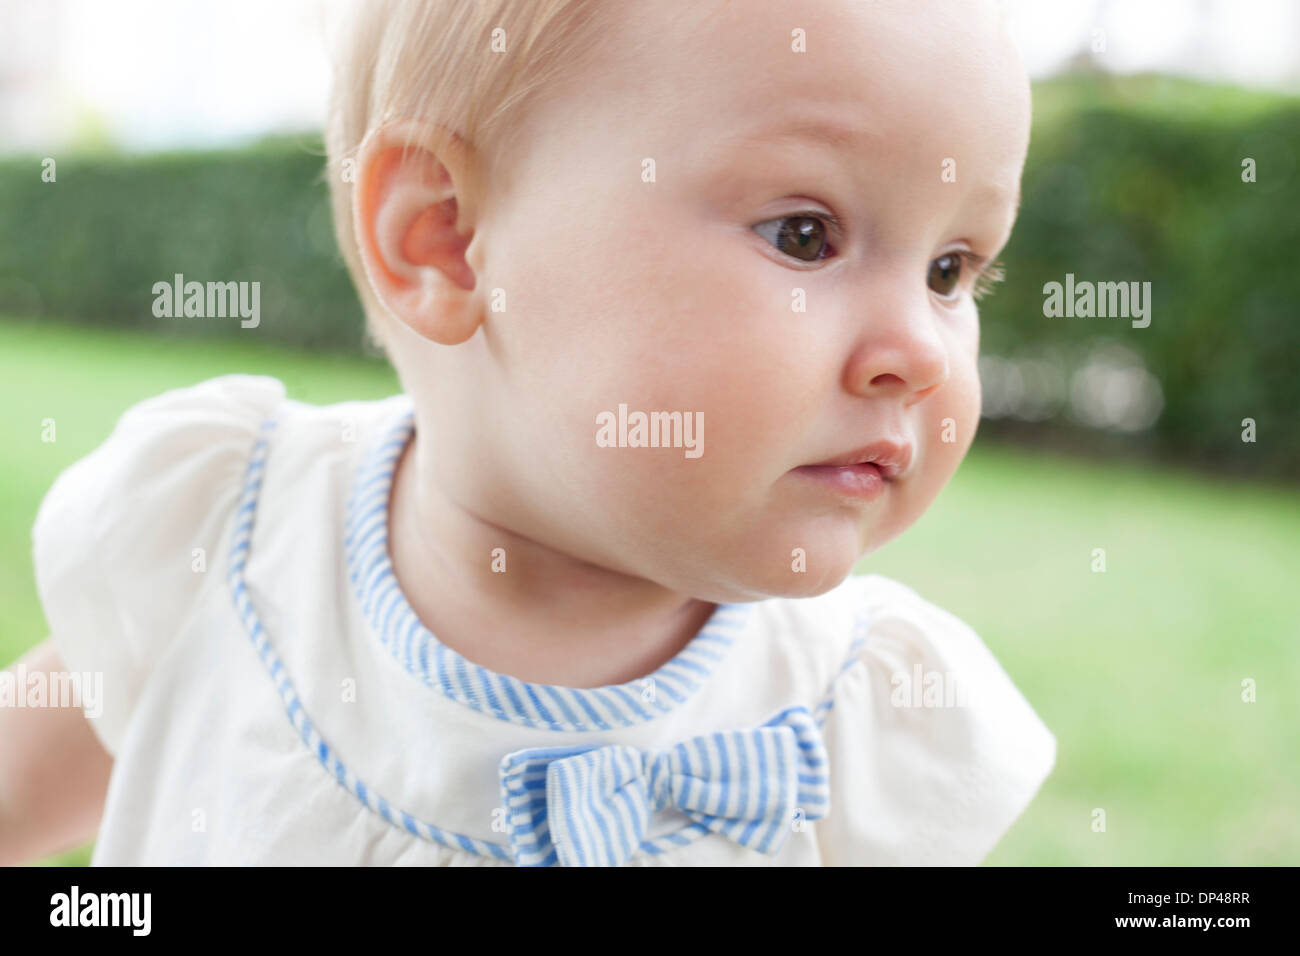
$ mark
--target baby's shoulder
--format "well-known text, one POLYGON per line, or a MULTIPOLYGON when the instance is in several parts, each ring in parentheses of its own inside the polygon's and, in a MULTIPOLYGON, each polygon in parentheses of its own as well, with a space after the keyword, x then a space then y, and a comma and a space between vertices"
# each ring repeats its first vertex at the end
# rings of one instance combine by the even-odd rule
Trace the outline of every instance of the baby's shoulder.
POLYGON ((232 503, 246 461, 264 423, 286 399, 283 383, 270 376, 226 375, 148 397, 123 411, 110 432, 95 448, 60 472, 42 500, 33 526, 38 572, 44 567, 60 565, 59 558, 92 547, 107 548, 117 559, 138 555, 146 560, 162 557, 163 528, 190 534, 213 513, 232 503))
POLYGON ((902 583, 878 574, 855 576, 817 599, 775 602, 772 613, 783 618, 790 648, 800 635, 816 638, 807 649, 824 687, 814 711, 823 732, 830 759, 832 811, 818 829, 825 857, 834 863, 978 863, 1027 806, 1055 764, 1056 740, 976 631, 963 620, 902 583))
POLYGON ((828 592, 810 598, 773 598, 755 604, 755 619, 765 638, 761 643, 770 659, 764 665, 789 673, 801 673, 806 678, 799 683, 829 695, 839 674, 858 663, 881 661, 892 652, 901 659, 927 648, 930 656, 942 656, 968 649, 973 633, 961 620, 918 594, 915 590, 898 581, 879 574, 852 575, 828 592))
POLYGON ((274 483, 275 506, 261 509, 259 523, 275 525, 277 515, 308 516, 304 509, 332 506, 319 496, 288 507, 315 469, 331 469, 330 448, 355 448, 374 416, 389 411, 390 402, 351 402, 319 407, 288 399, 283 381, 266 375, 230 374, 156 394, 126 408, 98 446, 62 470, 42 498, 31 529, 34 576, 51 637, 71 670, 110 674, 116 691, 113 708, 96 725, 111 753, 120 742, 127 716, 156 658, 165 651, 207 591, 224 585, 224 576, 207 572, 226 566, 231 542, 253 518, 253 492, 274 483))
POLYGON ((405 435, 412 425, 410 397, 403 392, 379 399, 349 400, 328 404, 318 404, 292 399, 280 401, 268 426, 268 467, 295 473, 312 466, 328 466, 335 461, 356 464, 362 456, 373 451, 373 445, 389 433, 405 435))
POLYGON ((864 732, 870 721, 861 720, 851 711, 887 706, 895 710, 946 708, 970 724, 984 724, 992 733, 1015 733, 1032 710, 981 636, 964 620, 903 583, 880 574, 853 575, 831 590, 814 598, 773 600, 761 603, 759 615, 773 651, 787 672, 805 671, 810 677, 804 683, 820 691, 819 718, 833 709, 850 712, 835 723, 847 724, 847 733, 864 732))
POLYGON ((284 384, 267 376, 228 375, 154 395, 127 408, 101 443, 62 471, 44 495, 31 528, 34 577, 50 635, 70 671, 101 674, 112 692, 94 726, 111 753, 116 753, 132 708, 156 657, 164 650, 210 580, 207 564, 215 559, 236 506, 245 466, 263 423, 284 400, 284 384))
POLYGON ((317 405, 288 398, 284 382, 268 375, 229 374, 163 392, 126 408, 105 440, 58 475, 41 504, 35 526, 39 539, 54 534, 56 524, 86 534, 107 534, 118 527, 161 521, 182 529, 233 502, 243 487, 254 448, 263 447, 266 466, 301 477, 305 469, 329 465, 332 457, 353 458, 379 423, 389 419, 408 398, 400 393, 386 399, 317 405))

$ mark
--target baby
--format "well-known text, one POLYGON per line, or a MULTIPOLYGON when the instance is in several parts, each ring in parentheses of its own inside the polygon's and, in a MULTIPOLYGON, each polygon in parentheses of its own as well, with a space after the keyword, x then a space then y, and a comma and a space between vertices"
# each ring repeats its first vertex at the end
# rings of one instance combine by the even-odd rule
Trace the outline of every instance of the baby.
POLYGON ((368 329, 397 369, 404 391, 386 400, 319 407, 288 399, 278 379, 234 374, 162 394, 129 409, 105 444, 58 477, 33 528, 37 582, 52 634, 27 666, 103 674, 102 712, 10 710, 0 751, 0 859, 28 858, 96 833, 95 864, 774 865, 978 864, 1030 803, 1055 761, 1055 740, 972 629, 901 583, 853 568, 921 517, 968 451, 980 418, 977 303, 1013 226, 1029 132, 1030 90, 995 3, 966 0, 661 0, 365 2, 343 31, 327 141, 338 239, 366 306, 368 329))

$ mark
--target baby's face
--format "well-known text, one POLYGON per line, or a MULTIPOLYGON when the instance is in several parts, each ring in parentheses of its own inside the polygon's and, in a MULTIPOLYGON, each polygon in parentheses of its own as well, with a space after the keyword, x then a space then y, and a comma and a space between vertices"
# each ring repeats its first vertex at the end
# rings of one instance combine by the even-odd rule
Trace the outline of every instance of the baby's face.
POLYGON ((484 328, 463 349, 465 394, 453 432, 474 438, 477 481, 461 480, 459 492, 476 513, 567 553, 712 601, 819 594, 840 582, 860 558, 912 525, 951 477, 972 441, 980 414, 976 262, 999 252, 1012 230, 1029 127, 1029 87, 992 4, 908 0, 793 4, 779 0, 624 5, 621 30, 610 33, 594 66, 549 97, 530 117, 509 190, 485 205, 469 254, 484 303, 484 328), (677 412, 704 426, 695 450, 684 447, 605 447, 619 438, 619 405, 632 413, 677 412), (806 469, 884 440, 910 447, 910 462, 881 488, 868 467, 806 469), (490 311, 493 289, 505 290, 505 312, 490 311))

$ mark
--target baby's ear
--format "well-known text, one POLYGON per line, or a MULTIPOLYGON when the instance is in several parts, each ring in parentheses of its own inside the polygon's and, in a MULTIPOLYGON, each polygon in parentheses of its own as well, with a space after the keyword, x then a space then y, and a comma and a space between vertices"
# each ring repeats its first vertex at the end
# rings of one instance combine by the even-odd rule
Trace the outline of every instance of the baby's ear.
POLYGON ((429 124, 403 120, 371 131, 359 148, 353 203, 355 237, 367 277, 380 303, 413 331, 439 344, 454 345, 471 338, 482 318, 480 297, 475 295, 476 277, 465 256, 474 235, 474 153, 458 134, 429 124))

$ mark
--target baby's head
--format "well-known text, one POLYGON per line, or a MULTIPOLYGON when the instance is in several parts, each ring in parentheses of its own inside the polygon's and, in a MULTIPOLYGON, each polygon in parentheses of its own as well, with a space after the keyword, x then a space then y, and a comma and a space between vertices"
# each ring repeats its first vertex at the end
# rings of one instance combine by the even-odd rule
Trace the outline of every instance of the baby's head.
POLYGON ((973 440, 980 414, 976 291, 1012 229, 1029 132, 1029 86, 993 0, 837 0, 793 5, 783 0, 394 0, 365 4, 344 37, 328 137, 338 233, 374 330, 415 404, 423 479, 476 517, 571 556, 711 602, 819 594, 844 580, 859 559, 911 526, 951 477, 973 440), (875 468, 803 467, 859 460, 878 441, 905 446, 898 474, 872 493, 875 468))

